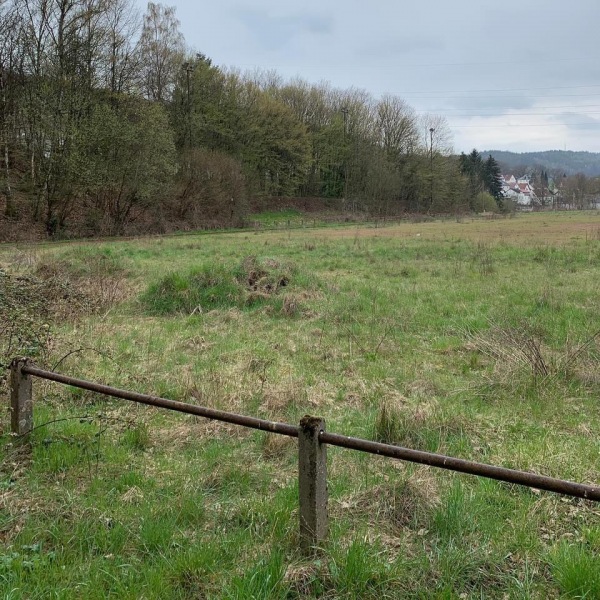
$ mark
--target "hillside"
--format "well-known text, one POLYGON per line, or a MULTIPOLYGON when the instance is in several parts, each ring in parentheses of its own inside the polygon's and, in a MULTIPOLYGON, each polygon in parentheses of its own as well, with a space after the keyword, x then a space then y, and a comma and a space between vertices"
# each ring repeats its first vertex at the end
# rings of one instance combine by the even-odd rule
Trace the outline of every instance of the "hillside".
POLYGON ((548 171, 563 171, 568 175, 582 173, 590 177, 600 176, 600 153, 553 150, 549 151, 539 152, 516 153, 507 151, 487 150, 481 153, 484 157, 491 154, 501 165, 504 169, 511 170, 540 167, 548 171))

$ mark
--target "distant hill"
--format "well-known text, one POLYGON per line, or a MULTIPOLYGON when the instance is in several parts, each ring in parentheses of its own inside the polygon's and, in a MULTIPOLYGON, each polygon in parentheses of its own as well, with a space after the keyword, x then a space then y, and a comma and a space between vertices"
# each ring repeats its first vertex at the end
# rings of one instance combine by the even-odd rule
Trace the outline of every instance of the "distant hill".
POLYGON ((500 164, 504 171, 522 171, 534 168, 541 168, 553 174, 561 170, 567 175, 582 173, 589 177, 595 177, 600 176, 600 153, 553 150, 553 151, 517 153, 506 151, 488 150, 481 153, 484 158, 491 154, 500 164))

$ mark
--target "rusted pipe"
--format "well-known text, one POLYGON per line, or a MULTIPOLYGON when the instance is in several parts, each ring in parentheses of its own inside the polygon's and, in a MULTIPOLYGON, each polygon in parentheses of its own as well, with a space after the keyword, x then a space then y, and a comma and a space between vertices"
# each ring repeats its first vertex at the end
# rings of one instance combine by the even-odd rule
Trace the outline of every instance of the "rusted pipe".
POLYGON ((298 427, 289 424, 270 421, 209 408, 144 394, 124 390, 63 375, 27 365, 22 368, 22 372, 30 375, 102 394, 151 406, 158 407, 229 423, 297 438, 298 434, 298 427))
POLYGON ((566 481, 532 473, 515 470, 427 452, 410 449, 327 432, 322 432, 319 438, 322 443, 388 457, 497 480, 538 489, 596 501, 600 501, 600 487, 566 481))
MULTIPOLYGON (((437 454, 355 438, 327 432, 323 432, 318 436, 321 443, 355 450, 478 476, 594 501, 600 501, 600 487, 567 481, 527 472, 519 471, 437 454)), ((21 372, 26 374, 110 396, 167 409, 291 437, 299 437, 299 428, 289 424, 265 420, 189 404, 167 399, 119 389, 39 369, 31 365, 22 365, 21 372)))

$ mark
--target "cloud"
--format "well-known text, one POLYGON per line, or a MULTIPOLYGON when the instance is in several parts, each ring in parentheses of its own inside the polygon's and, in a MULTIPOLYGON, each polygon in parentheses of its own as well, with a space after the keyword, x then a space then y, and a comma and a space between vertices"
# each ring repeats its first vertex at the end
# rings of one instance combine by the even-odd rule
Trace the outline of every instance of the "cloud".
POLYGON ((237 16, 261 45, 268 50, 275 50, 283 48, 295 38, 306 35, 327 35, 332 33, 333 27, 333 20, 330 16, 326 16, 314 14, 290 15, 276 16, 265 10, 251 9, 240 9, 237 16))
POLYGON ((445 44, 440 38, 410 35, 406 37, 401 37, 382 39, 377 39, 363 44, 357 48, 356 53, 365 57, 382 58, 395 58, 418 51, 443 51, 445 44))
POLYGON ((564 112, 556 117, 557 122, 564 124, 568 130, 579 133, 583 132, 597 135, 600 134, 600 119, 584 113, 568 112, 564 112))
MULTIPOLYGON (((568 146, 573 149, 600 150, 600 129, 593 115, 579 116, 600 104, 600 68, 597 29, 600 18, 600 0, 577 0, 568 11, 563 0, 505 0, 501 3, 466 0, 430 0, 419 2, 344 0, 306 0, 295 4, 274 0, 226 0, 205 4, 192 0, 174 0, 188 43, 211 57, 216 64, 251 69, 274 69, 286 79, 298 76, 310 82, 329 81, 333 87, 366 89, 377 97, 389 92, 402 98, 419 113, 430 112, 445 115, 454 129, 457 149, 500 147, 535 150, 568 146), (517 121, 518 127, 505 126, 517 121)), ((138 0, 142 12, 145 8, 145 0, 138 0)))

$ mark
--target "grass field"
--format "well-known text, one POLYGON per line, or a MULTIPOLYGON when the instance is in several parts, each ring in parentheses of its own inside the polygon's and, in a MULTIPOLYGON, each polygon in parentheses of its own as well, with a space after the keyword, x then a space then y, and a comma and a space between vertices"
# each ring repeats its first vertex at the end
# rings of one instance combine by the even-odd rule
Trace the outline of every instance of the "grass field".
MULTIPOLYGON (((0 246, 7 321, 0 339, 1 361, 15 354, 33 354, 38 364, 71 375, 170 398, 296 424, 306 413, 326 418, 328 430, 587 483, 600 483, 600 344, 600 217, 598 212, 520 215, 512 219, 410 223, 385 227, 350 227, 172 237, 71 245, 0 246), (26 293, 8 289, 26 283, 26 293)), ((0 595, 4 598, 378 598, 600 598, 600 505, 533 490, 329 447, 330 536, 316 555, 307 559, 298 550, 296 441, 131 404, 36 380, 36 429, 24 444, 8 435, 9 413, 3 411, 0 445, 0 595)))

